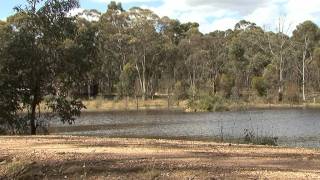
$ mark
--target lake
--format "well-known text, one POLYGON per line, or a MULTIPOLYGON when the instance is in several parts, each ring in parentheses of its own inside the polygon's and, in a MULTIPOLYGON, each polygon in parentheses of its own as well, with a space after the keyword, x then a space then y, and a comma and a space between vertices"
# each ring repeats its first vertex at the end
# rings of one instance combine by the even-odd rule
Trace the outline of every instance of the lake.
POLYGON ((84 113, 72 126, 64 125, 57 121, 51 121, 50 126, 54 134, 75 135, 82 135, 116 137, 136 137, 155 138, 184 139, 233 140, 232 142, 240 142, 249 131, 255 137, 275 137, 280 146, 303 147, 320 147, 320 110, 285 109, 279 110, 255 110, 236 112, 197 113, 188 113, 177 111, 162 111, 120 112, 88 113, 84 113))

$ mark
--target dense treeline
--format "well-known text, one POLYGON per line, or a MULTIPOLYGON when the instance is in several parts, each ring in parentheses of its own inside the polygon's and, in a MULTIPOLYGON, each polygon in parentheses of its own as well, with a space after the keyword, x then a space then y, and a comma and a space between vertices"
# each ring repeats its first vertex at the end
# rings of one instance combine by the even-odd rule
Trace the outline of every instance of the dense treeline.
POLYGON ((268 32, 255 24, 243 20, 236 24, 234 30, 216 31, 206 34, 200 33, 198 23, 182 23, 168 17, 160 17, 148 9, 134 8, 125 11, 119 3, 111 2, 104 14, 94 10, 87 10, 76 16, 70 16, 69 11, 80 6, 77 0, 49 0, 43 1, 29 0, 26 8, 16 7, 16 14, 0 24, 0 122, 9 124, 9 128, 16 129, 23 122, 30 122, 32 135, 36 133, 37 123, 36 111, 41 103, 45 103, 50 110, 64 121, 71 123, 84 107, 79 99, 84 97, 115 95, 119 97, 152 98, 159 93, 172 96, 177 100, 188 99, 192 102, 204 98, 251 101, 257 99, 262 99, 266 102, 300 102, 314 100, 320 87, 320 32, 318 26, 309 20, 298 25, 291 36, 287 35, 285 24, 282 20, 274 23, 278 25, 276 32, 268 32), (23 116, 17 112, 27 110, 27 116, 23 116))

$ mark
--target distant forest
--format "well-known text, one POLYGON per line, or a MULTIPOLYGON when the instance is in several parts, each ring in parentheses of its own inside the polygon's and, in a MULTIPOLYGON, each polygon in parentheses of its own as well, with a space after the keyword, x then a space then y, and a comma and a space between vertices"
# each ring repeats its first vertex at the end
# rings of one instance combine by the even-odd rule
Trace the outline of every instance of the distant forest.
POLYGON ((284 20, 280 18, 275 31, 266 31, 252 22, 242 20, 232 29, 204 34, 199 31, 199 24, 195 22, 183 23, 168 17, 160 17, 150 10, 135 7, 125 11, 120 3, 112 2, 106 6, 106 13, 101 13, 96 10, 86 10, 75 16, 70 16, 70 10, 79 7, 79 1, 73 0, 28 0, 26 6, 16 6, 16 13, 5 21, 0 21, 0 124, 5 122, 12 128, 16 128, 17 121, 21 122, 21 118, 30 121, 31 133, 35 134, 37 126, 36 119, 37 106, 44 104, 65 122, 72 123, 83 107, 81 99, 85 98, 115 96, 122 98, 129 97, 147 99, 161 95, 171 96, 177 100, 196 100, 205 97, 217 97, 235 101, 241 100, 248 101, 261 100, 267 103, 316 101, 320 87, 320 34, 319 27, 311 21, 305 21, 298 25, 290 36, 284 20), (22 111, 27 112, 27 116, 20 117, 22 111))

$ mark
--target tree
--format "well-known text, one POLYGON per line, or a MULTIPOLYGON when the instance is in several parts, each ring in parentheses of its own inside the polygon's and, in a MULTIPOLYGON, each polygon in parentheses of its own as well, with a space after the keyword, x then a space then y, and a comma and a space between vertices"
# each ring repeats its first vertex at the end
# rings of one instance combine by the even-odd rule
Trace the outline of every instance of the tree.
POLYGON ((142 93, 142 100, 146 99, 146 97, 152 93, 151 89, 153 89, 153 84, 156 79, 158 62, 160 55, 160 51, 159 34, 158 35, 157 30, 159 23, 159 17, 151 11, 146 9, 137 8, 133 8, 128 12, 131 19, 130 25, 131 27, 133 39, 131 40, 134 60, 140 86, 142 93))
POLYGON ((0 21, 0 125, 8 128, 13 134, 17 128, 17 124, 18 120, 16 112, 22 109, 19 103, 20 99, 18 89, 12 87, 17 87, 19 84, 16 74, 15 76, 10 76, 7 72, 7 63, 11 58, 7 51, 8 46, 10 42, 11 33, 10 32, 10 25, 6 22, 0 21))
POLYGON ((319 31, 319 29, 317 25, 310 21, 306 21, 301 24, 297 26, 296 30, 294 30, 292 38, 294 42, 299 47, 300 47, 298 50, 302 61, 301 65, 298 66, 300 71, 300 73, 302 77, 302 95, 303 101, 306 101, 305 87, 306 85, 306 68, 308 64, 310 64, 313 59, 313 52, 315 48, 315 46, 318 41, 320 36, 319 31))
POLYGON ((256 90, 259 96, 266 96, 267 94, 268 85, 264 78, 262 77, 254 77, 252 81, 252 88, 256 90))
POLYGON ((270 32, 267 33, 269 45, 269 49, 271 54, 273 57, 273 63, 275 63, 277 67, 278 71, 278 100, 280 103, 283 99, 284 83, 284 73, 286 60, 286 56, 285 52, 287 47, 288 49, 290 42, 289 44, 290 38, 285 34, 288 34, 289 27, 286 31, 285 26, 285 22, 284 20, 280 18, 279 20, 277 30, 279 31, 275 34, 270 32))
POLYGON ((64 57, 64 43, 69 36, 70 39, 74 35, 76 28, 74 24, 74 18, 69 17, 68 12, 74 8, 79 7, 78 0, 28 0, 25 8, 16 7, 17 14, 8 19, 11 29, 11 36, 12 40, 4 51, 11 57, 5 60, 5 74, 10 77, 9 82, 14 85, 6 88, 10 93, 18 91, 19 99, 12 99, 19 104, 23 104, 24 108, 28 109, 28 118, 30 121, 30 129, 32 135, 36 134, 37 125, 36 120, 36 109, 40 104, 46 100, 49 108, 54 112, 58 114, 63 122, 73 123, 74 119, 73 116, 79 115, 81 109, 84 107, 80 101, 73 99, 67 97, 67 90, 70 84, 62 78, 67 76, 62 76, 62 70, 65 64, 64 57))
POLYGON ((233 38, 229 46, 229 71, 235 78, 235 85, 233 95, 237 97, 238 98, 240 94, 241 88, 246 85, 242 82, 247 82, 246 79, 248 73, 247 70, 248 69, 249 61, 245 56, 246 49, 245 49, 240 40, 238 37, 234 37, 236 38, 233 38))
POLYGON ((131 48, 130 41, 132 38, 130 34, 129 19, 129 15, 122 7, 121 3, 111 2, 108 6, 107 12, 102 15, 99 20, 98 25, 99 28, 98 33, 98 44, 99 58, 101 62, 100 73, 100 85, 104 86, 103 92, 112 93, 113 88, 115 84, 119 81, 119 77, 125 65, 129 62, 131 54, 130 53, 131 48))
POLYGON ((117 91, 119 96, 122 97, 128 97, 134 95, 134 86, 136 78, 136 71, 134 65, 127 63, 124 67, 123 71, 122 71, 120 76, 119 79, 120 80, 117 85, 117 91))
POLYGON ((70 66, 64 66, 63 72, 69 72, 65 74, 71 79, 69 80, 77 79, 76 83, 72 83, 76 85, 71 89, 82 88, 84 83, 81 83, 86 81, 88 98, 90 99, 90 96, 95 93, 91 91, 91 86, 95 84, 95 80, 99 78, 99 68, 102 64, 98 56, 98 47, 97 43, 98 39, 97 35, 98 33, 98 27, 97 22, 91 21, 91 22, 83 18, 77 17, 76 22, 77 28, 77 32, 73 40, 69 39, 63 43, 67 46, 65 48, 66 55, 65 53, 66 60, 70 66))

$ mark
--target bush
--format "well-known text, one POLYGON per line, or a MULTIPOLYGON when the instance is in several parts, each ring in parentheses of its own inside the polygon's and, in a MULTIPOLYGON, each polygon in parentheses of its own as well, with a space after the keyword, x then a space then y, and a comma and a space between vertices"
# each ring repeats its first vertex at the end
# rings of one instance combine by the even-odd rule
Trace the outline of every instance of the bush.
POLYGON ((6 132, 5 128, 0 126, 0 135, 7 135, 7 130, 6 132))
POLYGON ((287 98, 287 100, 291 103, 299 103, 300 101, 300 97, 299 86, 293 83, 289 83, 287 86, 286 91, 285 89, 285 94, 287 98))
POLYGON ((201 110, 212 111, 221 111, 225 109, 224 100, 222 97, 218 96, 209 96, 201 98, 199 103, 199 107, 201 110))
POLYGON ((234 80, 232 76, 225 74, 224 73, 221 77, 220 82, 220 87, 225 97, 230 97, 232 93, 232 89, 234 85, 234 80))
POLYGON ((134 86, 136 75, 135 69, 133 64, 127 63, 124 67, 122 72, 121 73, 119 78, 119 82, 117 83, 116 88, 119 97, 121 97, 130 96, 134 94, 134 86))
POLYGON ((276 137, 269 137, 265 136, 261 137, 256 137, 254 132, 253 131, 248 129, 244 129, 244 142, 248 144, 261 145, 278 146, 278 138, 276 137))
POLYGON ((255 89, 260 97, 268 95, 267 94, 268 85, 267 83, 263 77, 254 77, 252 81, 252 88, 255 89))
POLYGON ((208 111, 213 112, 218 111, 222 111, 227 109, 225 103, 225 99, 220 96, 214 95, 216 96, 210 96, 206 95, 208 96, 201 96, 199 100, 189 100, 187 105, 189 109, 192 109, 202 111, 208 111))
POLYGON ((261 137, 263 138, 259 138, 258 141, 258 145, 265 145, 274 146, 278 146, 278 138, 276 137, 261 137))
POLYGON ((9 119, 5 122, 0 123, 0 135, 15 134, 27 134, 29 131, 29 120, 27 116, 16 116, 18 117, 13 117, 9 119))
POLYGON ((187 88, 187 84, 180 81, 178 81, 174 86, 174 92, 173 90, 174 95, 174 99, 177 100, 183 100, 187 98, 188 96, 187 88))

